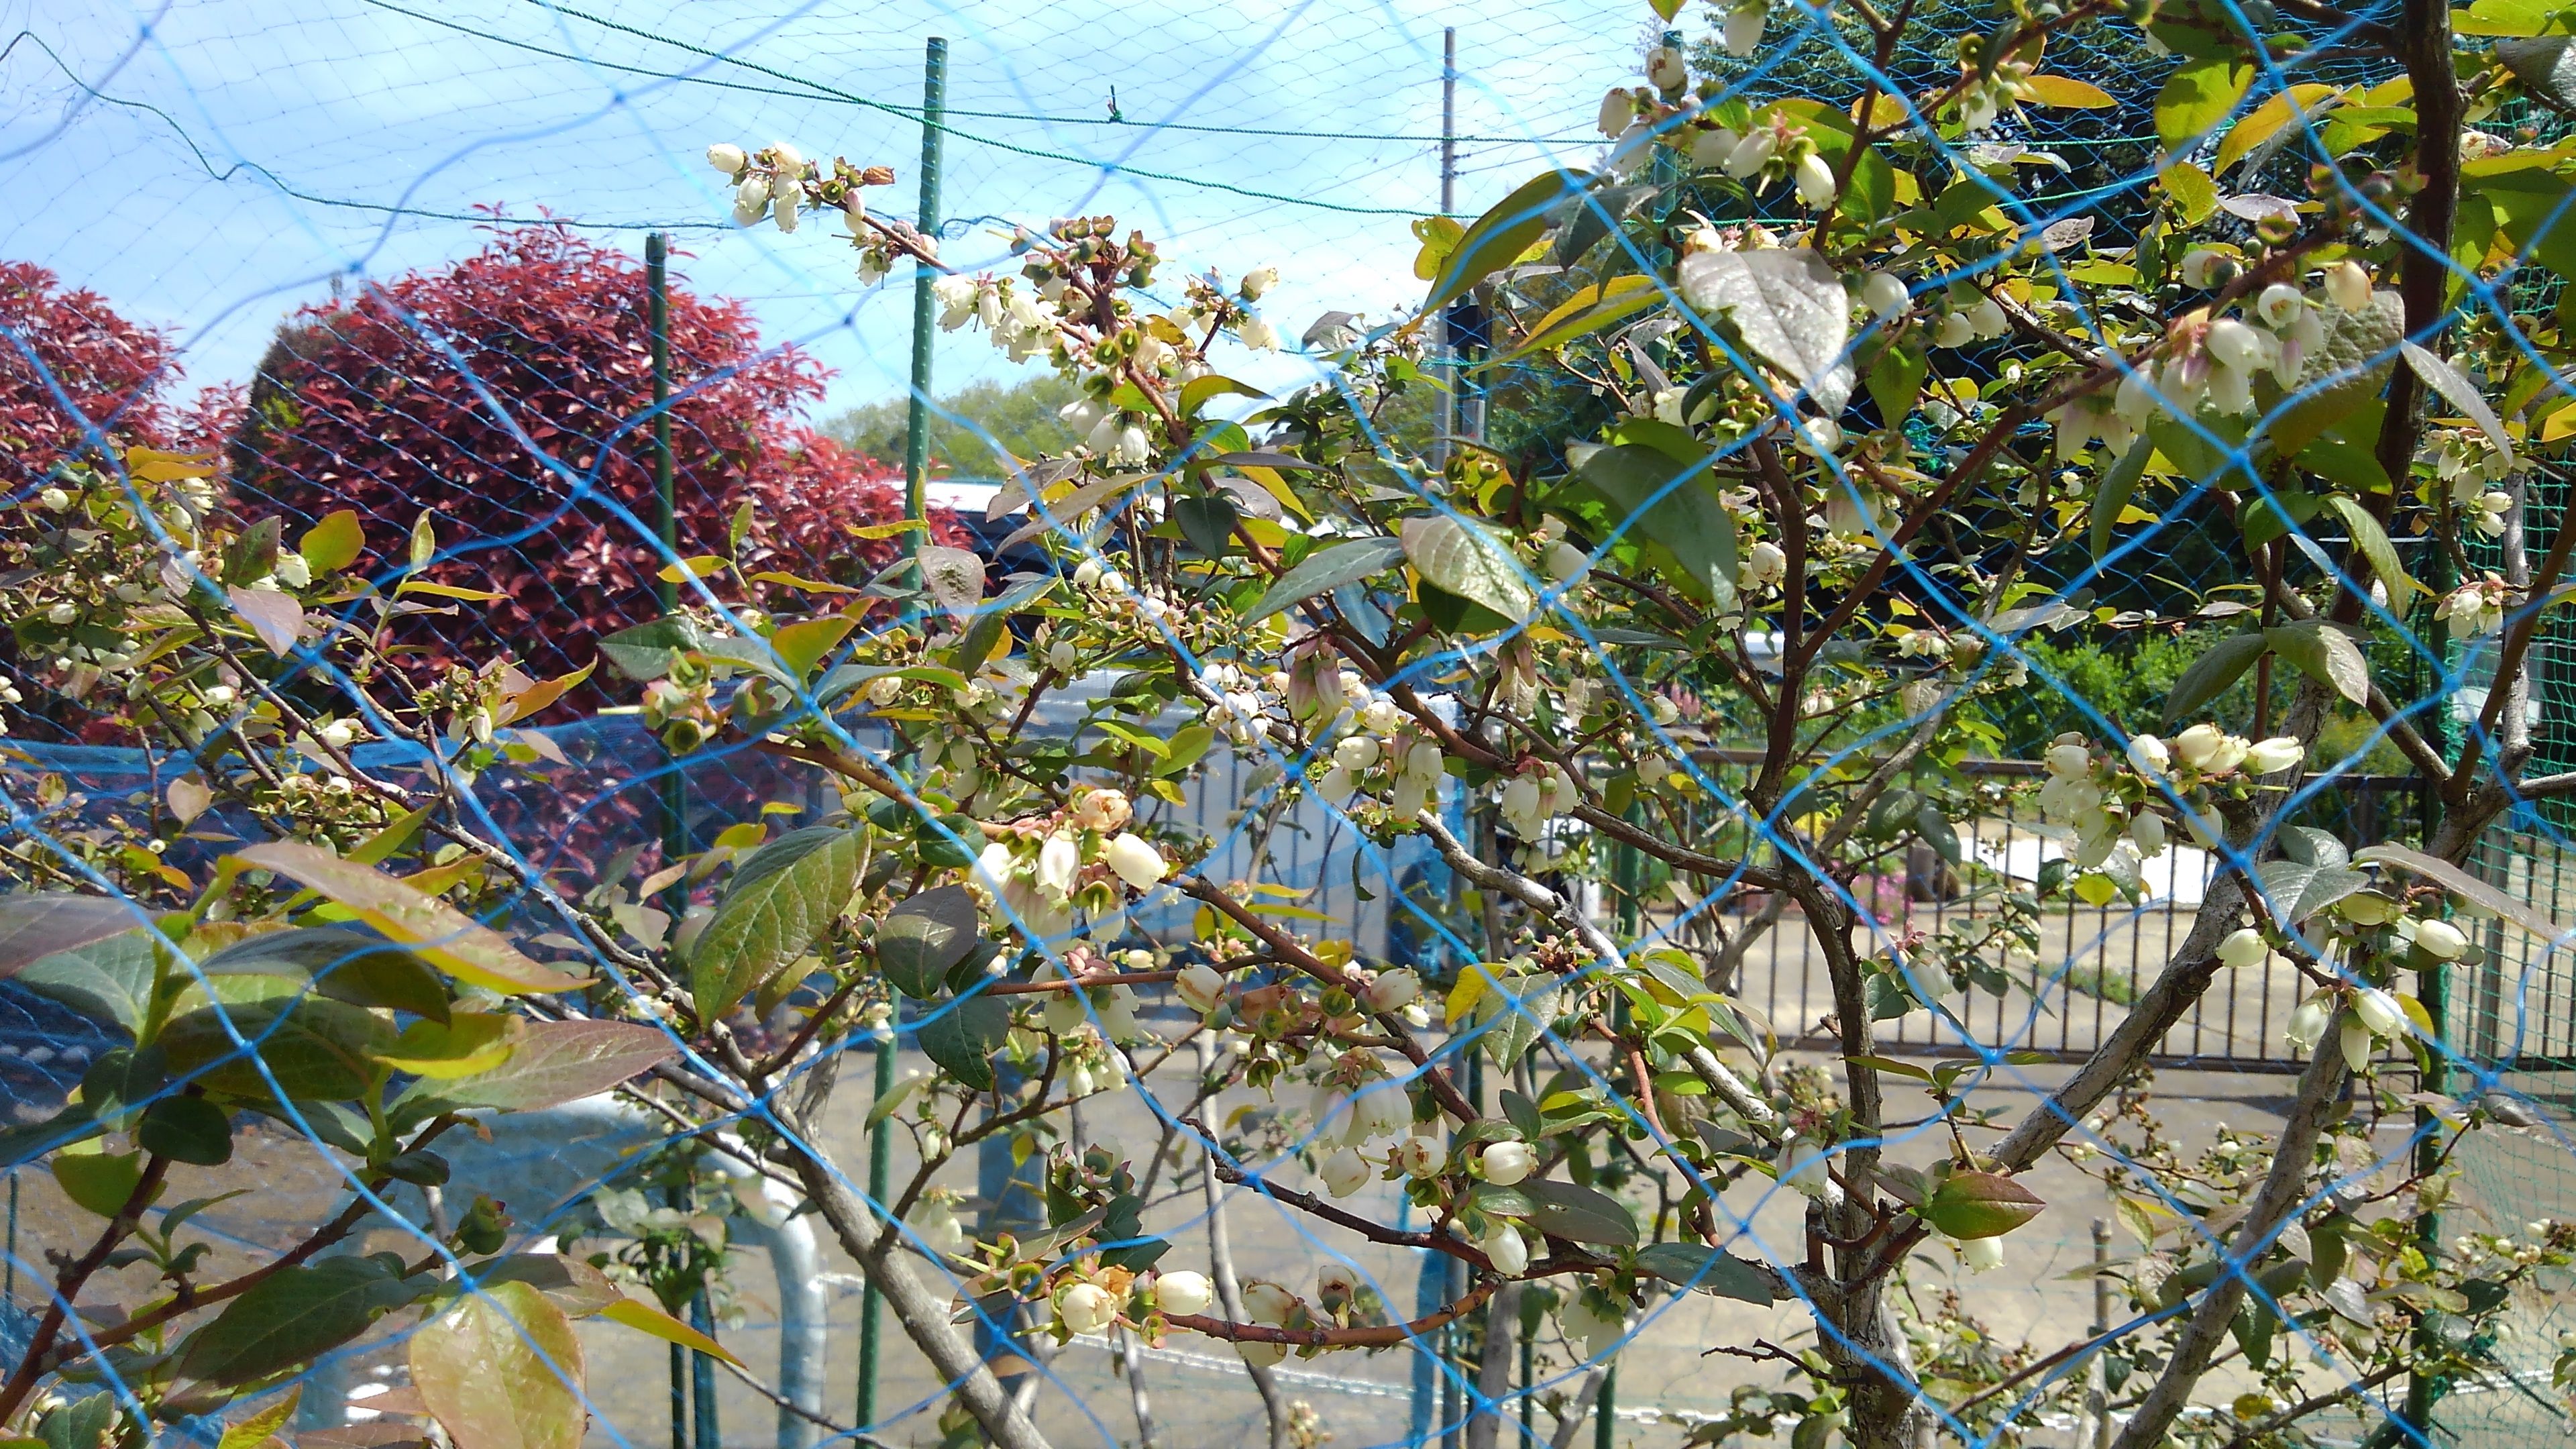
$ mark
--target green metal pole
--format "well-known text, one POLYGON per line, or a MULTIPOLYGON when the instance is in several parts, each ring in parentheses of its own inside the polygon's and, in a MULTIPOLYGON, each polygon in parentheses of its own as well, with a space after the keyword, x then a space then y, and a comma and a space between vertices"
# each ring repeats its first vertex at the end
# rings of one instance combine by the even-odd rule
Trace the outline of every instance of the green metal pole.
MULTIPOLYGON (((881 1361, 881 1296, 872 1279, 864 1284, 860 1311, 859 1372, 856 1427, 869 1431, 876 1425, 881 1361)), ((883 1205, 889 1192, 892 1149, 892 1124, 890 1115, 871 1129, 867 1152, 867 1188, 872 1204, 883 1205)), ((885 1102, 895 1087, 896 1043, 890 1032, 877 1043, 873 1103, 885 1102)))
MULTIPOLYGON (((906 519, 925 520, 935 310, 935 268, 923 266, 916 268, 906 446, 906 519)), ((944 119, 947 41, 935 36, 927 40, 923 102, 922 158, 917 226, 924 237, 936 238, 939 226, 941 161, 944 119)), ((905 532, 907 556, 919 547, 921 530, 905 532)))
POLYGON ((669 1359, 672 1449, 691 1449, 688 1418, 689 1382, 688 1350, 674 1343, 668 1350, 669 1359))
MULTIPOLYGON (((694 1400, 694 1449, 722 1449, 716 1394, 714 1358, 704 1352, 692 1351, 692 1384, 694 1400)), ((714 1329, 707 1292, 702 1288, 689 1304, 692 1327, 712 1339, 714 1329)))
MULTIPOLYGON (((648 298, 648 325, 654 411, 652 422, 653 467, 656 497, 656 526, 665 565, 678 558, 674 468, 668 407, 670 395, 670 358, 667 259, 669 239, 659 232, 647 234, 645 249, 648 298)), ((686 849, 685 784, 677 768, 665 772, 660 789, 663 860, 675 861, 686 849)), ((657 595, 663 617, 677 613, 679 600, 677 575, 659 577, 657 595)), ((674 885, 668 907, 675 922, 686 912, 685 886, 674 885)))
POLYGON ((1594 1441, 1595 1449, 1615 1449, 1616 1368, 1614 1364, 1605 1368, 1596 1400, 1594 1441))
MULTIPOLYGON (((649 306, 649 331, 654 411, 652 426, 657 534, 668 561, 677 557, 677 542, 674 475, 668 408, 670 390, 667 268, 668 238, 659 232, 647 234, 645 248, 649 306)), ((658 595, 664 615, 677 611, 679 586, 675 577, 659 579, 658 595)))

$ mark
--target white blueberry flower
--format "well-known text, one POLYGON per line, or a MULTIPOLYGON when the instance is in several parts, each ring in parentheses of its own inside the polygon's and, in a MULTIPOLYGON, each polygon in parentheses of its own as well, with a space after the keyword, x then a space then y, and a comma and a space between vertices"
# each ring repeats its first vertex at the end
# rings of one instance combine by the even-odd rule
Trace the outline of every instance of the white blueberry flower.
POLYGON ((1605 93, 1597 112, 1596 125, 1603 136, 1615 138, 1625 132, 1635 119, 1635 103, 1631 93, 1623 89, 1614 88, 1605 93))
POLYGON ((2347 259, 2327 271, 2324 284, 2329 300, 2346 313, 2359 313, 2371 305, 2373 288, 2370 274, 2359 262, 2347 259))
POLYGON ((1378 974, 1363 993, 1371 1011, 1382 1013, 1398 1011, 1415 1001, 1422 993, 1419 975, 1411 967, 1398 967, 1378 974))
POLYGON ((2253 928, 2240 928, 2223 939, 2217 947, 2216 954, 2221 964, 2231 969, 2244 969, 2260 964, 2269 953, 2269 946, 2262 934, 2253 928))
POLYGON ((1226 999, 1227 983, 1225 976, 1207 964, 1194 962, 1182 968, 1174 983, 1175 991, 1189 1006, 1203 1014, 1212 1011, 1226 999))
POLYGON ((1512 1186, 1527 1178, 1536 1165, 1536 1156, 1529 1144, 1514 1140, 1490 1142, 1480 1156, 1486 1180, 1498 1186, 1512 1186))
POLYGON ((1277 284, 1279 277, 1278 269, 1274 266, 1261 266, 1245 273, 1239 285, 1238 294, 1246 301, 1257 301, 1277 284))
POLYGON ((2467 938, 2458 928, 2443 920, 2428 919, 2417 922, 2414 935, 2415 945, 2427 955, 2439 960, 2455 960, 2467 949, 2467 938))
POLYGON ((2132 738, 2127 747, 2127 757, 2134 768, 2151 777, 2161 776, 2170 766, 2171 756, 2164 742, 2154 735, 2142 734, 2132 738))
POLYGON ((1750 3, 1739 3, 1730 10, 1722 26, 1721 43, 1729 55, 1740 58, 1752 55, 1759 45, 1766 26, 1769 7, 1767 0, 1750 0, 1750 3))
POLYGON ((1335 1198, 1348 1197, 1362 1188, 1369 1179, 1369 1164, 1353 1147, 1342 1146, 1326 1156, 1319 1170, 1319 1175, 1328 1193, 1335 1198))
POLYGON ((1813 209, 1822 209, 1832 204, 1838 193, 1832 168, 1819 153, 1811 152, 1799 161, 1796 171, 1797 192, 1802 202, 1813 209))
POLYGON ((1860 295, 1863 304, 1882 320, 1891 320, 1903 314, 1910 305, 1909 293, 1903 280, 1889 271, 1873 271, 1864 280, 1860 295))
POLYGON ((2280 281, 2266 286, 2258 296, 2256 310, 2266 324, 2278 329, 2286 327, 2296 317, 2306 310, 2306 298, 2297 286, 2280 281))
POLYGON ((1144 891, 1161 882, 1168 873, 1168 864, 1155 846, 1133 833, 1122 832, 1109 843, 1104 852, 1104 858, 1112 870, 1134 890, 1144 891))
POLYGON ((1497 1272, 1507 1277, 1516 1277, 1526 1270, 1529 1260, 1528 1246, 1516 1227, 1507 1220, 1495 1219, 1486 1236, 1476 1244, 1497 1272))
POLYGON ((2381 988, 2367 987, 2355 993, 2353 1000, 2354 1011, 2363 1026, 2375 1036, 2385 1039, 2393 1039, 2403 1035, 2405 1028, 2405 1013, 2394 996, 2381 988))
POLYGON ((2306 999, 2294 1011, 2285 1026, 2285 1040, 2295 1048, 2313 1051, 2322 1040, 2333 1019, 2334 1001, 2331 993, 2319 992, 2306 999))
POLYGON ((1730 152, 1723 164, 1725 175, 1738 180, 1749 179, 1761 171, 1772 160, 1778 149, 1779 139, 1777 131, 1770 127, 1757 127, 1742 138, 1730 152))
POLYGON ((2300 763, 2305 757, 2305 746, 2294 737, 2276 736, 2258 742, 2249 747, 2243 760, 2248 773, 2259 776, 2272 774, 2300 763))
POLYGON ((1164 1314, 1202 1315, 1214 1301, 1213 1285, 1206 1275, 1191 1270, 1176 1270, 1158 1274, 1155 1281, 1156 1305, 1164 1314))
POLYGON ((1074 1284, 1060 1291, 1056 1296, 1058 1318, 1069 1331, 1078 1334, 1094 1333, 1104 1328, 1117 1316, 1117 1301, 1105 1288, 1093 1283, 1084 1282, 1074 1284))
POLYGON ((748 156, 741 146, 725 143, 714 143, 707 148, 705 156, 710 167, 729 176, 738 176, 749 163, 748 156))

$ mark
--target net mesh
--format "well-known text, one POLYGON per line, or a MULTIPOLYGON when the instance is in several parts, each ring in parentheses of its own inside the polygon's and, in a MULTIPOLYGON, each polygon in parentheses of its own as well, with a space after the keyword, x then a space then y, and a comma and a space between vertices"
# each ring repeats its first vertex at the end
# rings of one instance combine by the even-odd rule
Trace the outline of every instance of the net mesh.
MULTIPOLYGON (((500 651, 537 679, 589 665, 606 635, 658 618, 695 557, 739 559, 750 603, 785 610, 817 584, 861 590, 895 560, 904 480, 890 412, 833 417, 908 393, 915 312, 904 281, 861 287, 839 247, 723 223, 727 188, 697 158, 709 140, 788 138, 901 171, 906 210, 926 129, 939 140, 941 255, 959 268, 1009 267, 1013 229, 1111 211, 1180 257, 1280 267, 1269 316, 1384 323, 1419 304, 1413 221, 1442 211, 1444 30, 1456 27, 1450 216, 1469 220, 1536 172, 1605 164, 1595 111, 1660 34, 1577 4, 1388 7, 1322 0, 1260 12, 1021 4, 576 9, 554 3, 177 5, 131 15, 24 11, 5 57, 18 213, 0 226, 4 481, 24 504, 106 436, 222 451, 230 512, 306 526, 354 509, 368 570, 448 587, 389 628, 398 668, 425 682, 500 651), (670 236, 670 536, 659 537, 647 232, 670 236), (921 44, 947 42, 946 96, 926 126, 921 44)), ((689 1362, 698 1445, 854 1436, 933 1444, 948 1383, 896 1343, 872 1422, 848 1423, 859 1298, 847 1264, 781 1225, 727 1162, 760 1109, 678 1139, 629 1104, 490 1144, 457 1175, 506 1185, 522 1238, 590 1239, 724 1329, 773 1396, 689 1362), (711 1280, 674 1225, 709 1222, 738 1250, 711 1280)), ((2062 733, 2144 730, 2192 657, 2237 625, 2201 606, 2259 590, 2212 476, 2143 500, 2159 532, 2108 560, 2073 545, 2028 561, 2029 612, 1990 634, 2030 687, 1978 695, 1991 758, 1917 772, 1968 824, 1959 860, 1914 850, 1848 883, 1880 933, 1918 943, 1987 908, 1956 889, 1962 870, 2029 888, 2067 844, 2031 820, 2029 760, 2062 733), (2057 604, 2131 627, 2101 647, 2058 638, 2057 604)), ((685 900, 633 887, 742 828, 822 818, 840 803, 820 772, 751 747, 672 757, 604 674, 573 687, 517 737, 527 758, 472 782, 479 824, 562 892, 658 938, 685 900)), ((1701 1355, 1750 1344, 1741 1303, 1677 1293, 1654 1300, 1622 1341, 1617 1397, 1597 1399, 1602 1351, 1529 1314, 1530 1363, 1478 1382, 1479 1340, 1443 1330, 1327 1373, 1278 1369, 1306 1442, 1422 1444, 1452 1434, 1488 1398, 1530 1443, 1598 1403, 1619 1438, 1667 1444, 1696 1428, 1763 1433, 1797 1413, 1775 1370, 1701 1355)), ((1311 794, 1283 805, 1279 782, 1306 761, 1226 749, 1160 814, 1211 879, 1272 881, 1320 934, 1453 987, 1494 927, 1420 836, 1382 846, 1311 794)), ((1970 146, 1900 138, 1927 177, 1959 167, 2070 266, 2109 261, 2151 230, 2157 99, 2176 65, 2132 26, 2102 25, 2052 43, 2047 69, 2098 88, 2100 104, 2020 110, 1970 146)), ((2044 1059, 2081 1060, 2124 1020, 2184 935, 2221 861, 2179 846, 2134 902, 2043 907, 2036 958, 1965 1012, 1891 1011, 1887 1052, 1977 1060, 2001 1093, 2045 1091, 2044 1059)), ((2463 960, 2429 1046, 2469 1088, 2524 1101, 2537 1125, 2480 1135, 2460 1153, 2471 1210, 2504 1220, 2568 1209, 2576 989, 2548 944, 2496 924, 2463 960)), ((1058 1347, 1007 1301, 977 1310, 978 1350, 1013 1362, 1056 1442, 1130 1442, 1148 1380, 1169 1442, 1224 1442, 1264 1420, 1240 1359, 1183 1336, 1147 1353, 1085 1335, 1058 1347)), ((130 748, 127 703, 86 687, 30 691, 9 709, 11 848, 26 863, 80 861, 166 794, 174 763, 130 748)), ((1763 942, 1712 978, 1798 1065, 1832 1044, 1832 1000, 1810 939, 1760 931, 1794 915, 1755 891, 1712 902, 1656 863, 1626 859, 1588 904, 1638 942, 1712 945, 1711 923, 1763 942)), ((1218 1186, 1247 1273, 1288 1279, 1340 1264, 1401 1319, 1454 1295, 1439 1255, 1330 1237, 1269 1193, 1317 1138, 1283 1096, 1233 1098, 1220 1142, 1250 1178, 1218 1186)), ((1905 1309, 1916 1353, 1979 1384, 2029 1365, 2000 1345, 2080 1338, 2098 1236, 2069 1208, 2014 1238, 2016 1289, 1959 1278, 1905 1309)), ((2309 987, 2276 957, 2199 1001, 2159 1046, 2156 1070, 2202 1113, 2280 1114, 2285 1026, 2309 987)), ((1720 670, 1686 658, 1619 687, 1702 784, 1699 848, 1779 859, 1778 821, 1746 813, 1754 717, 1729 710, 1720 670)), ((1782 8, 1760 50, 1739 59, 1686 16, 1692 65, 1732 96, 1853 102, 1866 25, 1782 8)), ((1154 1231, 1176 1241, 1207 1230, 1186 1057, 1167 1077, 1087 1100, 1077 1132, 1153 1152, 1154 1231)), ((308 1120, 258 1127, 264 1191, 197 1215, 222 1252, 253 1263, 348 1186, 345 1146, 308 1120)), ((2562 1426, 2552 1308, 2509 1319, 2492 1376, 2439 1389, 2443 1443, 2520 1444, 2562 1426)), ((119 1035, 52 995, 0 980, 0 1089, 20 1125, 49 1119, 119 1035)), ((2292 815, 2349 843, 2424 842, 2425 786, 2380 734, 2356 723, 2292 815)), ((2478 738, 2495 642, 2451 643, 2427 603, 2373 639, 2374 669, 2436 739, 2478 738)), ((1558 468, 1619 409, 1557 370, 1529 361, 1481 374, 1481 437, 1520 469, 1558 468)), ((934 333, 942 484, 991 482, 1015 370, 934 333)), ((388 1327, 299 1376, 306 1431, 401 1423, 402 1334, 388 1327)), ((2089 1368, 1986 1399, 1944 1384, 1945 1435, 1984 1444, 2076 1441, 2089 1368)), ((587 1389, 592 1435, 623 1445, 681 1433, 653 1348, 599 1340, 587 1389)), ((38 1171, 13 1176, 3 1359, 81 1222, 38 1171)), ((941 1179, 985 1234, 1046 1224, 1045 1157, 999 1136, 941 1179)), ((2474 860, 2503 895, 2559 921, 2566 816, 2519 807, 2474 860)), ((2569 625, 2552 621, 2531 653, 2532 776, 2576 768, 2569 625)), ((1989 7, 1926 4, 1880 85, 1915 96, 1957 77, 1960 44, 1995 30, 1989 7)), ((2507 376, 2551 297, 2531 274, 2469 289, 2488 375, 2507 376)), ((1055 565, 950 486, 931 535, 1027 570, 1055 565)), ((141 872, 201 881, 257 824, 214 813, 141 872)), ((1802 1203, 1775 1191, 1740 1218, 1737 1251, 1773 1265, 1799 1260, 1802 1203)), ((2380 86, 2394 70, 2332 50, 2258 77, 2246 110, 2288 85, 2380 86)), ((2312 154, 2297 144, 2221 177, 2230 195, 2307 197, 2312 154)), ((416 1190, 382 1204, 369 1241, 412 1251, 457 1208, 416 1190)), ((2282 717, 2297 677, 2263 669, 2207 706, 2233 721, 2282 717)), ((2564 482, 2548 469, 2520 475, 2526 558, 2552 549, 2564 482)), ((1853 701, 1850 755, 1888 746, 1922 710, 1896 696, 1853 701)), ((1671 1215, 1678 1182, 1611 1160, 1594 1180, 1671 1215)), ((936 743, 860 731, 852 748, 926 779, 936 743)), ((917 1062, 921 1019, 884 1048, 855 1032, 818 1059, 853 1077, 875 1049, 917 1062)), ((1784 221, 1712 184, 1676 204, 1722 225, 1784 221)), ((1914 569, 1888 592, 1963 619, 1959 589, 1914 569)), ((2433 1129, 2382 1097, 2384 1166, 2433 1129)), ((1036 732, 1078 748, 1107 679, 1036 732)), ((1188 940, 1192 910, 1168 901, 1130 923, 1142 937, 1188 940)), ((2349 1379, 2315 1321, 2298 1328, 2321 1385, 2349 1379)), ((433 763, 382 746, 356 763, 397 782, 433 763)), ((2513 540, 2469 539, 2467 577, 2504 569, 2513 540)), ((1145 1008, 1145 1027, 1177 1040, 1197 1018, 1169 1002, 1145 1008)), ((1523 305, 1563 299, 1544 267, 1508 280, 1523 305)), ((1258 380, 1282 393, 1327 371, 1281 358, 1258 380)), ((1389 442, 1418 452, 1436 420, 1389 414, 1389 442)), ((557 930, 536 900, 493 911, 512 930, 557 930)), ((1013 435, 1061 450, 1050 403, 1013 435)), ((2395 539, 2409 568, 2440 577, 2426 540, 2395 539)), ((2321 522, 2300 537, 2342 556, 2349 537, 2321 522)), ((1994 386, 1999 364, 1967 355, 1957 375, 1994 386)), ((2220 233, 2251 244, 2260 207, 2220 233)), ((1168 739, 1179 714, 1134 721, 1168 739)))

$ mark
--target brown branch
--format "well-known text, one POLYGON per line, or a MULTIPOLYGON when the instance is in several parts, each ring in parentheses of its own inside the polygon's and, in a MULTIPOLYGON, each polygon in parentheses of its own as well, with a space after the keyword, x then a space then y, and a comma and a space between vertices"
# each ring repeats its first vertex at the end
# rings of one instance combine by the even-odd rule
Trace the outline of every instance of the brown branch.
POLYGON ((1295 1329, 1229 1321, 1202 1315, 1163 1315, 1166 1324, 1234 1342, 1253 1342, 1317 1348, 1391 1347, 1405 1343, 1455 1322, 1481 1307, 1500 1284, 1487 1283, 1477 1287, 1445 1309, 1409 1323, 1348 1328, 1295 1329))

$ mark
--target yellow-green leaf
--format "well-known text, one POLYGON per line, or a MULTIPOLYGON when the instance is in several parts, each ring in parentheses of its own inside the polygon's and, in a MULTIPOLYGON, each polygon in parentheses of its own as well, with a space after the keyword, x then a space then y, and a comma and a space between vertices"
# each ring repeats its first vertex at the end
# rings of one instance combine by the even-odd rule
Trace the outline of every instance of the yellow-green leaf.
POLYGON ((225 1426, 217 1449, 259 1449, 275 1436, 293 1414, 300 1399, 301 1386, 298 1385, 239 1423, 225 1426))
POLYGON ((793 677, 801 681, 811 674, 818 663, 850 633, 856 621, 848 616, 830 615, 780 626, 767 642, 793 677))
POLYGON ((2169 151, 2180 152, 2225 121, 2249 90, 2254 76, 2250 63, 2219 56, 2190 60, 2174 72, 2159 93, 2154 108, 2158 137, 2169 151))
POLYGON ((2314 115, 2321 100, 2336 93, 2334 86, 2316 83, 2300 83, 2272 96, 2237 122, 2223 139, 2215 159, 2215 170, 2223 174, 2257 146, 2266 141, 2302 114, 2314 115))
POLYGON ((465 915, 453 906, 365 865, 300 842, 270 842, 235 852, 234 860, 288 877, 344 907, 390 940, 412 947, 417 954, 460 979, 507 995, 562 991, 588 984, 591 978, 558 971, 526 957, 497 932, 465 915))
POLYGON ((2115 99, 2097 86, 2064 75, 2045 74, 2029 76, 2025 82, 2032 100, 2041 105, 2059 108, 2098 109, 2116 106, 2115 99))
POLYGON ((298 551, 314 575, 319 576, 345 569, 356 561, 364 551, 365 541, 362 525, 355 510, 341 509, 327 515, 300 539, 298 551))
POLYGON ((598 1316, 655 1337, 741 1366, 741 1361, 715 1341, 684 1322, 652 1306, 631 1297, 622 1297, 600 1310, 598 1316))
POLYGON ((582 1400, 584 1357, 581 1342, 564 1312, 528 1283, 504 1281, 464 1296, 413 1335, 408 1352, 412 1380, 424 1404, 458 1449, 579 1449, 587 1422, 582 1400))
POLYGON ((389 1049, 375 1053, 376 1060, 399 1071, 425 1077, 456 1079, 495 1069, 508 1060, 517 1043, 522 1018, 504 1014, 459 1011, 446 1024, 424 1019, 410 1023, 389 1049))
POLYGON ((2159 175, 2160 183, 2173 201, 2186 224, 2195 226, 2206 220, 2216 210, 2219 198, 2214 181, 2208 173, 2189 162, 2175 161, 2168 164, 2159 175))
POLYGON ((1540 319, 1522 342, 1482 366, 1489 368, 1562 346, 1618 322, 1663 300, 1664 293, 1656 278, 1633 273, 1583 289, 1540 319))

